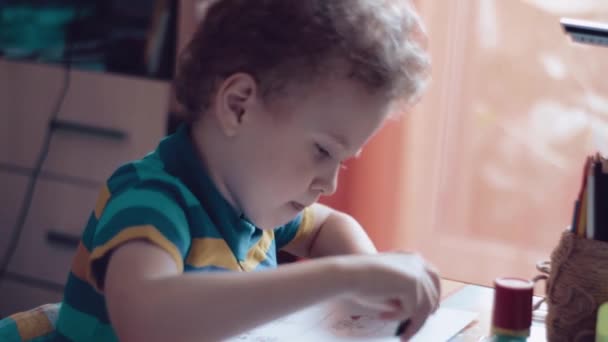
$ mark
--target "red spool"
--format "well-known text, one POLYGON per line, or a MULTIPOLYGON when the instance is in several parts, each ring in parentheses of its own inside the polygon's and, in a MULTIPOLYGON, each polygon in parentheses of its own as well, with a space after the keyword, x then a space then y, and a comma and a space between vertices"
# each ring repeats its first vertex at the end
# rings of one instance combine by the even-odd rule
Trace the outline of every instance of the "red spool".
POLYGON ((515 336, 529 336, 532 319, 532 304, 534 285, 532 281, 524 279, 507 277, 505 278, 499 278, 494 281, 495 288, 494 303, 492 321, 492 331, 496 334, 515 336))

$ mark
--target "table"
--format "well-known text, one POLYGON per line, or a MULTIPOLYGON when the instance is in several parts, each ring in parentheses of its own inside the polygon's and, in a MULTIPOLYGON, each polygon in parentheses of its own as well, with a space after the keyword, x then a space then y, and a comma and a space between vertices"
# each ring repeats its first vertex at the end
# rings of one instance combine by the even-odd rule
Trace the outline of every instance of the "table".
MULTIPOLYGON (((470 325, 460 334, 451 339, 450 342, 478 342, 483 337, 489 334, 491 327, 492 312, 494 289, 492 288, 445 279, 442 279, 442 307, 471 311, 479 313, 478 319, 470 325)), ((529 342, 542 342, 546 341, 546 335, 544 321, 546 314, 546 306, 543 304, 533 315, 533 320, 529 342)), ((534 303, 536 303, 543 298, 535 296, 534 303)))

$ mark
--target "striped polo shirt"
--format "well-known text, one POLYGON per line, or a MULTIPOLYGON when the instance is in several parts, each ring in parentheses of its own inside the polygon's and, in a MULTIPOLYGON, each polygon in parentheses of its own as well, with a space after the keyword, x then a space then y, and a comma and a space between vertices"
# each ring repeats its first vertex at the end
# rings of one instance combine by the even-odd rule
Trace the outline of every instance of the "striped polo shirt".
POLYGON ((70 271, 58 319, 56 323, 55 341, 118 341, 110 324, 103 291, 104 275, 109 253, 119 245, 134 239, 144 239, 169 252, 182 272, 219 271, 251 271, 277 267, 276 254, 279 249, 309 233, 312 227, 311 211, 306 209, 290 222, 274 230, 261 230, 237 213, 219 192, 204 169, 190 138, 188 127, 184 125, 174 134, 163 139, 155 151, 143 158, 120 167, 107 181, 99 196, 97 203, 87 223, 70 271))

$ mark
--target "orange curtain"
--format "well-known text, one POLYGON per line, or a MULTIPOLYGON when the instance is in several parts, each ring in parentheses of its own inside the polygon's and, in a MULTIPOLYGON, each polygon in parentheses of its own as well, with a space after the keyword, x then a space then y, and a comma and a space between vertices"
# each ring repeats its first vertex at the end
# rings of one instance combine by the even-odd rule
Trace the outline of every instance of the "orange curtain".
POLYGON ((407 176, 402 168, 404 155, 403 151, 405 127, 402 121, 390 121, 371 140, 364 148, 361 156, 348 162, 347 167, 340 175, 338 190, 332 197, 324 198, 321 202, 351 215, 361 223, 379 250, 386 250, 398 247, 395 240, 400 218, 399 212, 404 209, 400 204, 400 191, 407 176))
MULTIPOLYGON (((346 170, 340 174, 338 191, 331 197, 322 199, 321 202, 351 215, 360 222, 378 249, 382 251, 406 248, 403 242, 404 234, 403 223, 407 213, 407 208, 403 199, 407 187, 408 173, 407 160, 409 160, 407 145, 408 122, 414 113, 406 113, 387 123, 371 140, 364 148, 362 155, 358 158, 348 162, 346 170)), ((423 0, 412 0, 418 10, 422 10, 423 0)))

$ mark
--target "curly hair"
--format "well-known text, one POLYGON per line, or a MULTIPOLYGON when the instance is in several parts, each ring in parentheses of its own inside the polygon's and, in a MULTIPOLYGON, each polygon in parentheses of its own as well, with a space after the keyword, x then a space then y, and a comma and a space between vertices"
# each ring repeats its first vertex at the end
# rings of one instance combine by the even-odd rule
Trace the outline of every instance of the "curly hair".
POLYGON ((262 90, 262 96, 268 97, 275 94, 290 82, 302 82, 329 75, 348 78, 358 81, 369 91, 384 94, 391 100, 400 100, 408 104, 415 101, 427 83, 429 73, 430 59, 425 48, 425 30, 412 4, 407 0, 217 0, 209 3, 205 17, 200 23, 190 42, 180 57, 175 83, 176 98, 188 112, 189 119, 195 119, 209 107, 217 86, 226 78, 235 73, 242 72, 250 74, 258 83, 262 90), (338 61, 346 65, 346 71, 336 67, 331 61, 338 61), (334 75, 339 72, 344 75, 334 75))

